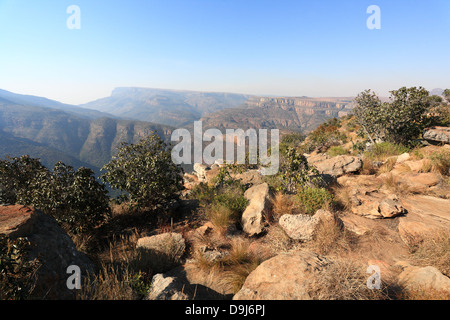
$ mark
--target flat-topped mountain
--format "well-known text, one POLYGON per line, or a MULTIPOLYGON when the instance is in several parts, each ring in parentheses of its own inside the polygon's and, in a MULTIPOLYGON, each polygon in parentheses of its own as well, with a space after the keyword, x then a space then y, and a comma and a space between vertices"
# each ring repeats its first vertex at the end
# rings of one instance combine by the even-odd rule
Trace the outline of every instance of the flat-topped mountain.
POLYGON ((201 118, 205 114, 228 108, 234 108, 244 103, 251 95, 227 93, 203 92, 145 88, 122 87, 114 89, 110 97, 103 98, 83 105, 81 107, 107 112, 119 117, 124 118, 146 121, 179 127, 193 122, 201 118))
POLYGON ((319 98, 297 97, 260 97, 252 96, 238 108, 230 109, 226 109, 206 115, 202 119, 204 122, 204 127, 231 128, 239 128, 246 129, 251 128, 286 129, 298 131, 311 131, 320 124, 330 118, 346 115, 353 107, 353 102, 352 98, 319 98))

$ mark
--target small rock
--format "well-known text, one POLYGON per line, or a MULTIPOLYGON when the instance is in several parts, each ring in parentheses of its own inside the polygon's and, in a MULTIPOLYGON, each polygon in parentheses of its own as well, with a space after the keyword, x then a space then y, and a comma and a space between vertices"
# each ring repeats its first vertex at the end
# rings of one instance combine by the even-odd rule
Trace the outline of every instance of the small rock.
POLYGON ((259 185, 254 186, 247 190, 244 194, 245 198, 249 200, 249 204, 242 215, 241 223, 245 232, 250 235, 255 235, 259 234, 263 231, 264 223, 264 217, 268 210, 269 209, 270 201, 269 187, 267 183, 264 183, 259 185))

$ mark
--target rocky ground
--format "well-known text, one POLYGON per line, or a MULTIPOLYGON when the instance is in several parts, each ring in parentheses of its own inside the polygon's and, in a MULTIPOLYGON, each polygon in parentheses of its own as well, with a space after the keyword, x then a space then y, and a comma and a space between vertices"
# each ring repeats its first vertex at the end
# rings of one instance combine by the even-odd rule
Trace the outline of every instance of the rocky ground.
MULTIPOLYGON (((294 196, 274 191, 258 170, 248 170, 231 176, 247 188, 244 195, 248 202, 240 220, 225 227, 208 218, 208 214, 189 199, 190 192, 201 183, 212 184, 224 165, 216 164, 210 167, 196 163, 193 174, 185 174, 185 196, 173 209, 177 218, 150 232, 137 233, 126 247, 111 246, 110 255, 121 250, 145 253, 152 265, 151 285, 143 298, 168 300, 175 299, 377 299, 450 299, 450 191, 449 168, 434 160, 435 156, 450 153, 449 141, 442 141, 442 130, 435 134, 430 133, 430 139, 440 139, 441 145, 431 145, 416 149, 412 152, 388 157, 379 161, 349 154, 333 156, 317 152, 307 155, 307 160, 330 182, 329 186, 338 205, 325 207, 309 215, 299 212, 294 196), (381 277, 380 287, 375 287, 377 274, 381 277)), ((70 298, 73 292, 67 291, 64 284, 66 266, 76 264, 92 272, 93 265, 86 255, 77 250, 73 242, 56 223, 36 210, 20 206, 2 206, 0 210, 0 232, 15 236, 28 236, 34 247, 29 259, 39 257, 43 265, 41 288, 55 282, 50 294, 70 298)))

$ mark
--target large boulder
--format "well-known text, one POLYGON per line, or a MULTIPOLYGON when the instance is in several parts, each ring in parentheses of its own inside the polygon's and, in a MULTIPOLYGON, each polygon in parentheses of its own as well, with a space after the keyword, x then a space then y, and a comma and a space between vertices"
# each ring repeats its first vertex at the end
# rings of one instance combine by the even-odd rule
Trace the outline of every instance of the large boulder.
POLYGON ((249 185, 253 186, 254 185, 258 185, 264 183, 263 177, 261 174, 260 170, 254 169, 253 170, 249 170, 242 173, 235 174, 231 174, 231 176, 235 179, 240 180, 240 182, 244 185, 249 185))
POLYGON ((423 135, 423 138, 428 141, 434 143, 444 143, 449 144, 450 142, 450 127, 442 127, 437 126, 426 129, 423 135))
POLYGON ((282 228, 291 239, 304 241, 308 241, 312 240, 316 232, 318 227, 322 221, 334 219, 334 215, 330 212, 325 210, 318 210, 313 216, 301 214, 296 215, 286 214, 280 217, 279 223, 282 228))
POLYGON ((317 168, 320 174, 329 175, 337 177, 341 176, 348 173, 354 173, 359 171, 362 167, 363 163, 361 158, 349 155, 345 155, 330 157, 327 155, 321 154, 321 155, 309 157, 308 162, 317 168))
POLYGON ((164 233, 162 234, 141 238, 138 240, 136 245, 137 249, 145 251, 146 254, 155 258, 153 260, 159 262, 154 267, 160 271, 169 270, 178 264, 184 254, 186 246, 185 241, 182 235, 178 233, 164 233))
POLYGON ((329 263, 325 257, 316 254, 309 251, 298 251, 278 255, 260 264, 247 278, 242 288, 233 298, 233 300, 310 300, 311 298, 309 294, 313 278, 329 263))
POLYGON ((72 265, 78 266, 81 271, 81 275, 83 279, 89 274, 93 274, 95 270, 93 264, 85 254, 78 251, 72 240, 60 226, 54 218, 45 214, 38 210, 25 206, 16 205, 12 206, 0 206, 0 233, 5 234, 11 238, 26 237, 31 244, 26 258, 30 261, 37 259, 40 265, 36 275, 36 285, 31 298, 42 299, 71 299, 75 298, 75 291, 67 288, 67 279, 71 275, 67 273, 67 268, 72 265))
POLYGON ((245 198, 250 201, 242 216, 241 222, 244 231, 251 236, 259 234, 263 231, 264 225, 264 217, 267 213, 269 209, 270 203, 270 198, 269 187, 267 183, 262 183, 264 184, 257 185, 250 188, 244 193, 245 198))
POLYGON ((450 293, 450 279, 444 275, 437 269, 431 266, 421 267, 412 266, 407 263, 400 262, 395 265, 400 267, 402 271, 398 276, 399 283, 403 285, 406 289, 411 290, 427 290, 431 289, 445 292, 450 293))

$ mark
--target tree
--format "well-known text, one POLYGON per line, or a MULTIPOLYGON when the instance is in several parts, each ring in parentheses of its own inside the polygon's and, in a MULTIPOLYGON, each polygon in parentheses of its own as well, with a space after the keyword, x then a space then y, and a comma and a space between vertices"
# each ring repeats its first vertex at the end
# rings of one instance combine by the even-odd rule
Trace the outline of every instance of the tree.
POLYGON ((424 128, 431 124, 430 112, 432 103, 428 91, 421 87, 418 88, 414 87, 409 88, 403 87, 390 92, 391 94, 390 102, 382 102, 374 93, 369 90, 360 93, 356 99, 357 105, 354 111, 356 120, 363 129, 369 139, 373 143, 380 141, 388 141, 393 143, 410 144, 413 139, 419 138, 422 133, 424 128))
POLYGON ((82 167, 75 171, 73 167, 68 166, 61 162, 56 163, 52 172, 42 165, 38 159, 33 159, 26 155, 19 158, 9 158, 5 160, 0 160, 0 184, 3 190, 0 194, 0 201, 12 204, 19 204, 32 206, 52 216, 60 223, 68 227, 70 231, 75 233, 91 231, 95 227, 108 218, 110 212, 109 199, 105 186, 97 181, 92 170, 82 167))
POLYGON ((357 105, 354 109, 355 120, 362 129, 367 136, 370 141, 374 144, 376 140, 381 140, 382 136, 383 120, 383 106, 381 101, 375 93, 370 90, 365 90, 359 94, 356 98, 357 105))
POLYGON ((122 143, 117 156, 102 168, 102 171, 106 171, 101 177, 102 180, 108 183, 116 189, 121 190, 126 192, 125 198, 138 207, 148 207, 152 208, 158 205, 163 205, 178 197, 178 192, 183 189, 182 169, 179 165, 175 165, 172 160, 170 151, 168 147, 155 132, 139 142, 135 144, 122 143))

